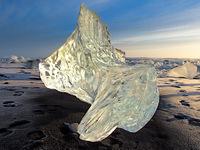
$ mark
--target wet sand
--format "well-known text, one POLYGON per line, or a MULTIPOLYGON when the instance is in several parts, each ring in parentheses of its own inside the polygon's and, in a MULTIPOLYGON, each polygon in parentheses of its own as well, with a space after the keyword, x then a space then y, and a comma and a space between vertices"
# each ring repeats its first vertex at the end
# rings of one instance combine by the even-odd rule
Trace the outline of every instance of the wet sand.
POLYGON ((163 150, 177 149, 184 150, 195 149, 200 149, 200 79, 166 78, 158 78, 158 85, 160 93, 160 101, 158 109, 153 117, 146 126, 136 133, 131 133, 119 128, 114 131, 108 138, 100 142, 88 142, 80 140, 77 135, 71 132, 63 123, 67 122, 69 123, 80 122, 90 105, 81 101, 74 96, 65 93, 61 93, 55 90, 47 89, 40 79, 38 69, 26 69, 18 64, 5 64, 1 63, 0 68, 0 149, 5 150, 20 150, 31 149, 42 150, 40 149, 49 150, 81 149, 102 150, 109 149, 113 150, 117 149, 126 150, 138 149, 139 150, 163 150))

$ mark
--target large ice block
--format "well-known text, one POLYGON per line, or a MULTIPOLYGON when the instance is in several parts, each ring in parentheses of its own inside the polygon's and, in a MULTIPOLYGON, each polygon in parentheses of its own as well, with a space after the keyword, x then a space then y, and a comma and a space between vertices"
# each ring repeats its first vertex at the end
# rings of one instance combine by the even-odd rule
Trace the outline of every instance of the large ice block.
POLYGON ((82 3, 78 19, 78 26, 64 44, 42 63, 39 64, 41 78, 47 88, 55 89, 62 92, 66 92, 74 95, 83 101, 91 104, 91 106, 83 118, 78 127, 78 131, 81 139, 89 141, 101 141, 112 133, 117 127, 122 128, 131 132, 136 132, 142 128, 151 118, 155 112, 159 101, 159 95, 156 80, 156 72, 154 67, 146 65, 129 66, 121 60, 123 60, 115 54, 114 49, 110 41, 110 35, 107 29, 107 25, 103 23, 97 13, 91 11, 82 3))

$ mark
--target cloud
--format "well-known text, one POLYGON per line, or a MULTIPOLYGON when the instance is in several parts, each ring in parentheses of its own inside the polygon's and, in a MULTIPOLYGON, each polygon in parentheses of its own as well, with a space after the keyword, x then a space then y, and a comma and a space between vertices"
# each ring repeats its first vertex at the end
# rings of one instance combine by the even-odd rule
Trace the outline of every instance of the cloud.
POLYGON ((193 37, 188 38, 176 38, 162 39, 152 40, 140 41, 128 42, 114 43, 114 47, 116 47, 126 51, 126 56, 129 57, 148 57, 167 58, 200 58, 200 52, 199 54, 200 49, 200 45, 199 40, 200 42, 200 37, 193 37))
MULTIPOLYGON (((143 14, 138 17, 137 15, 131 18, 130 16, 131 12, 127 13, 123 22, 123 18, 120 23, 114 22, 110 24, 116 24, 115 30, 111 31, 112 42, 114 46, 126 51, 128 57, 174 57, 178 58, 182 57, 195 58, 200 58, 200 22, 199 18, 200 18, 200 3, 195 4, 191 5, 188 2, 182 5, 174 3, 173 5, 169 5, 170 9, 167 7, 161 7, 161 10, 157 5, 156 7, 160 13, 152 15, 151 13, 150 18, 148 14, 143 14), (184 8, 184 5, 188 5, 188 6, 184 8)), ((151 5, 147 4, 147 5, 139 9, 132 11, 136 14, 145 9, 154 9, 151 5)), ((146 12, 150 11, 151 10, 146 10, 146 12)))
POLYGON ((120 39, 116 40, 113 40, 113 43, 127 43, 132 42, 154 40, 169 39, 173 39, 175 40, 181 38, 187 38, 196 37, 200 37, 200 27, 198 28, 191 28, 180 26, 182 27, 171 28, 162 30, 158 30, 153 32, 144 33, 139 35, 137 35, 130 37, 120 39))
POLYGON ((17 0, 0 0, 0 49, 1 56, 12 51, 17 51, 22 54, 27 52, 27 55, 35 55, 43 53, 47 56, 50 55, 49 48, 51 52, 60 46, 77 26, 77 19, 80 6, 82 2, 84 2, 88 8, 98 13, 106 24, 108 24, 108 28, 111 34, 112 42, 116 46, 126 51, 132 56, 136 56, 136 51, 139 57, 145 50, 144 55, 156 53, 155 55, 164 53, 164 48, 170 51, 173 49, 187 49, 181 46, 192 47, 197 50, 198 45, 197 38, 199 41, 200 33, 200 0, 185 0, 179 1, 169 0, 167 1, 163 0, 159 1, 153 0, 152 1, 146 0, 133 0, 121 1, 117 0, 113 1, 109 0, 87 0, 83 1, 65 0, 48 1, 34 0, 17 0), (28 53, 27 50, 31 50, 28 53))
POLYGON ((111 35, 114 40, 119 39, 124 37, 128 37, 140 34, 143 34, 151 32, 156 32, 159 30, 164 30, 172 28, 174 29, 178 27, 182 27, 195 28, 200 27, 200 19, 199 21, 200 15, 200 2, 187 7, 184 7, 184 2, 182 5, 174 3, 171 2, 170 5, 159 7, 160 3, 156 3, 155 7, 151 7, 152 4, 146 4, 143 6, 133 10, 129 9, 126 14, 116 17, 116 19, 110 21, 111 29, 111 35), (152 10, 155 9, 157 10, 152 10))

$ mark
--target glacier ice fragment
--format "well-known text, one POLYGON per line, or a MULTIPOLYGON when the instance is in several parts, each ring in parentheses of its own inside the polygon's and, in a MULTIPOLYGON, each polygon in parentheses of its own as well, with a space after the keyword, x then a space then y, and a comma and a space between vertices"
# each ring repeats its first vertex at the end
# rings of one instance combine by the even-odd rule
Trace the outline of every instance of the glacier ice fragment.
POLYGON ((185 64, 178 67, 176 67, 170 70, 167 74, 167 76, 178 77, 182 77, 190 79, 193 79, 197 74, 197 66, 196 66, 193 64, 189 62, 185 63, 185 64))
POLYGON ((115 51, 110 41, 110 35, 107 29, 107 25, 103 23, 97 13, 91 11, 82 3, 78 19, 78 26, 64 44, 43 62, 39 64, 41 78, 47 88, 55 89, 62 92, 66 92, 74 95, 84 102, 91 104, 91 106, 83 118, 78 126, 78 131, 81 139, 89 141, 101 141, 112 133, 117 127, 122 128, 131 132, 136 132, 142 128, 151 118, 155 112, 159 101, 159 94, 156 82, 156 72, 154 67, 147 65, 143 65, 129 66, 123 62, 123 52, 119 56, 115 51))
POLYGON ((116 55, 117 59, 121 60, 119 61, 125 62, 125 52, 124 52, 121 50, 116 48, 115 47, 114 52, 116 55))

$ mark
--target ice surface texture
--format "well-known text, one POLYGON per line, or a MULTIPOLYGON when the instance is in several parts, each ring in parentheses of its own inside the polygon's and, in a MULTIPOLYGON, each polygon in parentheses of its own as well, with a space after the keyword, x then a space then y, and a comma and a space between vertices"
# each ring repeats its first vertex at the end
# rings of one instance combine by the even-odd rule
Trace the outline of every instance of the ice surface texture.
POLYGON ((112 133, 117 127, 122 128, 131 132, 136 132, 144 126, 151 118, 155 112, 159 101, 159 94, 156 82, 156 72, 154 67, 146 65, 137 65, 133 67, 129 66, 120 60, 116 55, 110 41, 110 35, 107 29, 107 25, 104 24, 96 13, 86 8, 84 4, 82 4, 78 19, 78 27, 74 30, 72 34, 63 45, 42 63, 39 64, 41 78, 47 88, 55 89, 62 92, 66 92, 74 95, 83 101, 91 104, 91 106, 83 118, 78 127, 78 131, 81 139, 89 141, 101 141, 112 133))
POLYGON ((167 76, 180 77, 188 78, 189 79, 193 79, 197 74, 197 66, 196 66, 189 62, 185 63, 184 65, 174 68, 167 73, 167 76))

